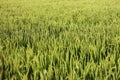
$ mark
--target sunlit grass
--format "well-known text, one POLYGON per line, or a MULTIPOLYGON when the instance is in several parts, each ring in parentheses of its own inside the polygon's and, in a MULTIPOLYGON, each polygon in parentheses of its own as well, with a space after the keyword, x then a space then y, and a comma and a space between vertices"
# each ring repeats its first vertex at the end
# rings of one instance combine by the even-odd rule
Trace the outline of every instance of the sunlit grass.
MULTIPOLYGON (((120 47, 120 1, 118 0, 100 0, 102 1, 96 0, 59 0, 61 1, 55 0, 0 0, 0 56, 2 55, 4 59, 4 63, 0 64, 2 79, 8 80, 119 80, 120 78, 120 47)), ((2 58, 0 58, 0 61, 2 61, 2 58)))

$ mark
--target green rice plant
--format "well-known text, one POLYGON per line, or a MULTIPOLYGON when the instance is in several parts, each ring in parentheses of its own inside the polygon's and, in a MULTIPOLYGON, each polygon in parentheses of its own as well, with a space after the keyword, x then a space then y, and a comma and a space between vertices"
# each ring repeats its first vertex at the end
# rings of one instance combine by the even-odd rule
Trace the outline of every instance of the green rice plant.
POLYGON ((21 1, 15 0, 1 0, 0 3, 0 62, 0 79, 3 80, 105 80, 120 80, 120 64, 119 66, 120 58, 120 25, 120 0, 100 0, 102 1, 94 0, 68 0, 46 0, 19 0, 21 1))

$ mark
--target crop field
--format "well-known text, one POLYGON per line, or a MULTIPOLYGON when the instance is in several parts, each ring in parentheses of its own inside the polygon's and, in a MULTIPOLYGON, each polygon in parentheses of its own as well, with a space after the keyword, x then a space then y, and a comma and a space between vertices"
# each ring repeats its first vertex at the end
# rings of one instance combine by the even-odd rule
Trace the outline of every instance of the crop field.
POLYGON ((120 80, 120 0, 0 0, 0 80, 120 80))

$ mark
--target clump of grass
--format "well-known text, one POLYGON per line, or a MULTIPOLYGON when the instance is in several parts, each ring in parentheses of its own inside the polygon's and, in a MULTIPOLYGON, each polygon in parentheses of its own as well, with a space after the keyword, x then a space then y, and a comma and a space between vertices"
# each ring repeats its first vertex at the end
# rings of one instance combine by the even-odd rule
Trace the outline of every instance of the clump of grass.
POLYGON ((3 80, 4 78, 4 60, 2 52, 0 52, 0 79, 3 80))

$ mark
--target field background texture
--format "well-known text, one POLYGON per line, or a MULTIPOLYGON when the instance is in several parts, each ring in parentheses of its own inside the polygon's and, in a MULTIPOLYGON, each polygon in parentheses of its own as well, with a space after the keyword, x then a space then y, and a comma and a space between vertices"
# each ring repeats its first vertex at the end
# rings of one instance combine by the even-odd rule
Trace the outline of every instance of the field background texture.
POLYGON ((7 80, 120 80, 120 0, 0 0, 0 57, 0 64, 0 79, 7 80))

